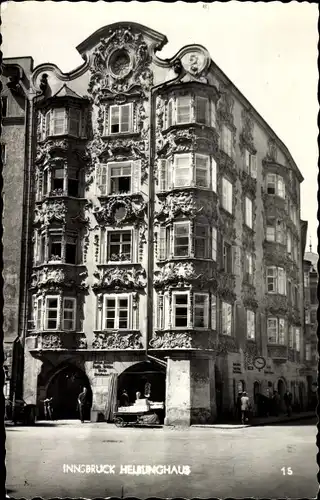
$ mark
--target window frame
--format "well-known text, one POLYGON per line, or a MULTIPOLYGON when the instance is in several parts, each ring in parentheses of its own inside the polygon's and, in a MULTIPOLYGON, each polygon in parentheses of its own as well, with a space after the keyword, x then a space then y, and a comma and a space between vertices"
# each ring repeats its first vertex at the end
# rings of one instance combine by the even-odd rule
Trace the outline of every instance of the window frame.
POLYGON ((108 124, 107 131, 109 135, 116 135, 129 134, 134 132, 133 127, 133 104, 131 101, 130 103, 120 104, 121 105, 114 104, 110 105, 108 111, 108 124), (112 113, 115 108, 119 108, 119 130, 114 132, 112 130, 112 113), (129 111, 128 126, 128 130, 123 130, 122 121, 123 109, 128 106, 129 111))
POLYGON ((104 294, 103 297, 102 320, 102 331, 122 330, 124 331, 132 329, 132 294, 128 293, 122 293, 120 294, 104 294), (126 317, 127 324, 126 328, 119 328, 120 321, 120 317, 119 312, 122 309, 118 306, 121 299, 127 299, 127 319, 126 317), (115 300, 114 317, 114 326, 107 329, 107 320, 108 322, 107 309, 106 305, 108 300, 115 300))
MULTIPOLYGON (((172 231, 172 256, 175 257, 181 258, 182 257, 190 257, 191 255, 191 223, 188 219, 183 221, 175 221, 173 222, 172 231), (188 251, 186 255, 177 255, 176 252, 176 228, 177 226, 181 226, 184 225, 188 227, 188 251)), ((178 245, 181 246, 183 245, 178 245)))
POLYGON ((253 203, 252 199, 247 196, 245 196, 245 224, 251 229, 253 229, 253 203))
POLYGON ((268 316, 267 319, 267 341, 268 345, 281 345, 286 346, 288 343, 287 337, 288 335, 288 324, 285 318, 276 316, 268 316), (269 326, 270 322, 273 322, 275 326, 273 329, 275 332, 275 336, 274 334, 275 341, 269 340, 273 337, 270 336, 270 330, 269 326), (281 325, 283 325, 283 331, 281 334, 281 325), (283 341, 280 340, 282 339, 283 341))
POLYGON ((172 299, 171 297, 172 305, 171 309, 172 311, 171 324, 173 329, 175 330, 179 330, 187 328, 190 328, 191 324, 190 319, 190 292, 188 291, 179 291, 176 290, 172 291, 172 299), (175 324, 177 319, 176 312, 176 298, 177 296, 181 296, 183 295, 187 296, 186 310, 187 312, 186 319, 186 323, 188 323, 184 326, 176 326, 175 324))
POLYGON ((233 214, 233 184, 230 180, 225 177, 222 177, 222 198, 221 202, 222 204, 222 208, 228 212, 228 213, 233 214))
POLYGON ((209 327, 209 293, 198 292, 194 292, 193 295, 193 328, 200 329, 208 329, 209 327), (203 311, 204 325, 202 326, 197 326, 196 323, 196 297, 202 297, 205 299, 202 306, 201 307, 203 311))
POLYGON ((266 177, 266 190, 267 194, 273 196, 277 196, 283 199, 287 198, 286 197, 286 188, 284 178, 278 174, 273 173, 269 172, 266 177), (274 187, 274 193, 270 192, 269 191, 269 186, 273 185, 274 187), (273 180, 269 180, 272 176, 273 180))
POLYGON ((62 315, 62 330, 65 331, 76 331, 76 324, 77 308, 76 310, 77 305, 77 301, 75 297, 71 297, 63 296, 62 305, 62 310, 63 308, 62 315), (72 308, 66 308, 65 306, 65 302, 70 300, 73 304, 72 308), (72 311, 72 315, 73 313, 72 319, 69 318, 65 318, 65 312, 69 312, 72 311), (67 329, 64 323, 68 321, 72 321, 72 327, 67 329))
POLYGON ((230 337, 232 337, 233 331, 233 308, 232 304, 229 303, 224 301, 221 301, 221 334, 230 337), (230 326, 230 333, 225 333, 225 326, 229 326, 224 324, 226 321, 227 317, 229 314, 228 310, 229 311, 231 312, 230 317, 231 315, 230 326))
POLYGON ((267 284, 266 282, 267 293, 275 293, 286 296, 287 294, 287 275, 285 269, 280 267, 274 266, 267 266, 266 270, 267 284), (271 284, 271 278, 273 281, 273 290, 269 289, 269 284, 271 284), (281 281, 282 278, 282 283, 281 281))
MULTIPOLYGON (((125 228, 124 227, 114 230, 108 230, 104 231, 104 241, 102 242, 104 247, 102 250, 102 256, 101 263, 105 262, 106 263, 133 263, 134 246, 133 229, 131 228, 125 228), (125 234, 130 234, 130 254, 129 259, 124 259, 116 260, 110 258, 110 239, 115 233, 119 233, 121 235, 125 234)), ((122 249, 122 246, 128 244, 120 240, 119 245, 122 249)), ((118 254, 121 255, 121 253, 118 254)))
POLYGON ((247 340, 256 340, 256 312, 250 309, 246 309, 246 325, 247 329, 246 331, 247 335, 246 336, 247 340))

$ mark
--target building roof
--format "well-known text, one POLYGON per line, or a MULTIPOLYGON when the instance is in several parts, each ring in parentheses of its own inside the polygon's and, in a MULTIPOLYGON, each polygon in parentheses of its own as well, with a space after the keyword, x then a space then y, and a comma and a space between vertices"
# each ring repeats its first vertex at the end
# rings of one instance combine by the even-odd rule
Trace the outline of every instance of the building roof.
POLYGON ((74 97, 72 98, 82 99, 82 97, 78 94, 72 90, 65 84, 51 97, 74 97))

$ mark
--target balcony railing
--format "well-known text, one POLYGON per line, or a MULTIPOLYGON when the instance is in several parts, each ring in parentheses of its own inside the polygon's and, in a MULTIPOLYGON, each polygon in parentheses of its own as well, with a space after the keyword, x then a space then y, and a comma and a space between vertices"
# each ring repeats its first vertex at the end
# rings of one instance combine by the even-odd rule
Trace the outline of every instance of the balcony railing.
POLYGON ((283 345, 268 345, 268 355, 272 360, 280 362, 286 362, 288 359, 288 350, 287 346, 283 345))

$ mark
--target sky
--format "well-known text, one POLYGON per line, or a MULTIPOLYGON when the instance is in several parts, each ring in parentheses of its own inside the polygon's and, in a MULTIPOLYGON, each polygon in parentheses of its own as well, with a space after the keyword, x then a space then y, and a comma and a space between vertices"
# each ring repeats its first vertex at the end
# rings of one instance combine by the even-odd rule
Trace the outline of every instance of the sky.
POLYGON ((1 4, 3 45, 2 50, 4 57, 33 56, 35 66, 48 62, 54 63, 64 72, 69 72, 84 62, 75 47, 100 27, 119 21, 134 21, 167 35, 168 43, 157 56, 169 59, 185 45, 195 43, 202 45, 209 51, 213 60, 253 105, 289 149, 304 178, 301 188, 301 218, 308 221, 307 251, 311 237, 313 251, 317 251, 317 172, 318 168, 317 125, 318 104, 317 97, 318 71, 317 65, 318 21, 318 9, 316 4, 292 2, 219 2, 190 4, 183 2, 168 3, 162 2, 70 2, 34 1, 16 2, 10 1, 1 4))

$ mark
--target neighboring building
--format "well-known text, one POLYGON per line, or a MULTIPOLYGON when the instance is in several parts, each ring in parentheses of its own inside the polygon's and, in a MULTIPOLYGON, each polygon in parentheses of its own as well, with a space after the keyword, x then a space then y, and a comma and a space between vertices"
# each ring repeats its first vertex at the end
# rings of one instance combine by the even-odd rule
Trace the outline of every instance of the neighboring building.
POLYGON ((1 142, 2 170, 3 186, 2 190, 3 210, 3 266, 2 275, 4 282, 3 292, 4 296, 3 316, 5 385, 4 392, 7 399, 12 401, 21 398, 22 393, 23 355, 23 341, 25 328, 24 321, 24 314, 25 298, 28 292, 25 286, 28 261, 25 259, 27 244, 27 234, 31 234, 28 229, 26 217, 29 205, 28 198, 29 167, 30 163, 30 142, 29 125, 30 107, 28 98, 30 89, 29 82, 30 75, 33 69, 33 60, 29 57, 5 59, 2 67, 1 82, 2 86, 1 97, 1 113, 2 123, 1 142))
POLYGON ((34 243, 26 258, 33 264, 28 281, 28 308, 24 314, 25 336, 24 399, 38 406, 41 415, 43 398, 53 396, 57 418, 76 416, 76 397, 84 385, 89 388, 92 421, 111 416, 121 390, 126 388, 133 402, 137 391, 150 392, 150 400, 165 402, 165 424, 209 423, 234 413, 237 391, 246 389, 251 398, 277 389, 282 397, 286 388, 299 392, 301 408, 307 405, 307 380, 299 371, 304 367, 304 311, 300 216, 300 187, 303 177, 284 144, 200 45, 188 45, 170 59, 161 60, 156 54, 167 41, 165 36, 136 23, 115 23, 97 31, 77 47, 85 64, 66 75, 53 64, 42 64, 32 72, 32 157, 29 164, 33 170, 31 191, 33 219, 30 234, 34 243))
POLYGON ((305 362, 306 368, 302 369, 302 373, 306 375, 307 381, 308 407, 314 409, 317 403, 317 388, 318 366, 318 338, 317 334, 318 324, 317 320, 318 300, 317 292, 318 282, 318 272, 317 268, 318 260, 318 255, 312 252, 312 248, 310 243, 310 252, 305 252, 305 258, 303 263, 304 267, 304 286, 305 308, 305 362))

